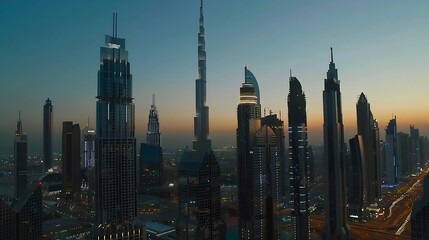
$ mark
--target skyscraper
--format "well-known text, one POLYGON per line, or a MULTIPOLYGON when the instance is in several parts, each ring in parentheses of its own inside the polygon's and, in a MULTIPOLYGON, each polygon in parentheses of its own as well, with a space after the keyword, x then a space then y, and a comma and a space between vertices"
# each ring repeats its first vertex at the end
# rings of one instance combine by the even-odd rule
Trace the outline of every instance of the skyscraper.
POLYGON ((162 187, 164 183, 163 168, 163 162, 162 149, 160 145, 160 138, 159 125, 158 112, 155 105, 155 95, 153 95, 151 108, 149 114, 148 126, 147 135, 147 139, 146 144, 142 143, 140 149, 140 157, 138 173, 139 187, 139 192, 145 194, 162 196, 165 191, 162 187))
POLYGON ((93 168, 95 165, 95 139, 96 135, 95 130, 90 127, 89 124, 89 120, 88 118, 88 122, 85 128, 82 129, 82 146, 81 144, 82 159, 83 167, 86 168, 93 168))
POLYGON ((367 206, 367 194, 364 193, 367 191, 367 179, 365 173, 366 166, 365 166, 368 161, 365 161, 365 154, 364 141, 362 135, 357 135, 349 140, 350 150, 350 158, 347 164, 347 176, 346 180, 348 189, 347 193, 348 215, 350 218, 356 221, 361 221, 363 216, 363 211, 367 206))
POLYGON ((325 81, 325 88, 323 94, 324 124, 324 159, 326 168, 324 177, 325 181, 325 226, 323 232, 323 239, 350 239, 350 230, 346 220, 346 197, 345 169, 344 156, 345 152, 344 147, 344 128, 343 124, 341 103, 340 82, 338 79, 338 72, 333 61, 333 52, 331 47, 331 60, 325 81))
POLYGON ((52 152, 52 146, 53 132, 53 108, 51 100, 48 98, 45 103, 43 113, 43 151, 44 171, 46 172, 50 169, 52 168, 52 161, 53 157, 52 152))
POLYGON ((364 207, 366 207, 368 203, 374 203, 378 201, 380 184, 378 179, 379 173, 379 158, 377 158, 378 146, 376 138, 377 138, 375 130, 376 127, 374 118, 370 108, 370 105, 364 93, 362 92, 356 105, 357 119, 357 125, 358 135, 361 135, 363 142, 363 148, 365 152, 365 155, 362 159, 366 160, 364 164, 365 168, 362 172, 365 176, 364 175, 366 185, 364 187, 366 197, 365 198, 364 207))
POLYGON ((155 103, 155 96, 153 93, 152 98, 152 103, 151 108, 149 114, 148 126, 147 137, 146 143, 150 145, 156 146, 160 146, 160 138, 159 125, 158 112, 155 103))
POLYGON ((371 142, 373 150, 374 162, 376 170, 374 173, 376 187, 375 185, 375 196, 376 200, 378 200, 382 198, 381 193, 381 185, 382 181, 381 178, 382 166, 382 153, 380 147, 381 146, 380 141, 380 136, 378 123, 377 119, 373 119, 373 124, 372 133, 373 131, 372 138, 372 142, 371 142))
POLYGON ((397 145, 397 134, 396 115, 395 118, 390 120, 390 121, 386 129, 385 142, 385 146, 386 170, 386 184, 392 186, 396 186, 399 182, 398 164, 397 145))
POLYGON ((209 110, 206 104, 206 62, 205 39, 203 15, 203 6, 201 0, 198 39, 198 72, 199 76, 196 82, 196 115, 194 118, 194 131, 195 139, 193 142, 193 151, 185 150, 179 166, 178 194, 179 200, 179 215, 176 223, 177 239, 226 239, 226 225, 221 216, 220 201, 221 196, 220 189, 220 168, 211 147, 211 142, 208 138, 209 132, 209 110))
POLYGON ((408 134, 402 132, 398 132, 397 137, 397 142, 398 164, 398 172, 400 177, 406 177, 415 172, 410 170, 413 169, 413 165, 411 161, 410 151, 411 149, 411 140, 408 134))
POLYGON ((74 124, 70 121, 63 122, 62 137, 62 163, 63 185, 63 191, 64 197, 68 199, 73 199, 75 193, 80 192, 81 184, 81 157, 80 145, 81 147, 80 138, 80 129, 79 124, 74 124))
POLYGON ((100 69, 98 73, 98 89, 96 107, 96 164, 96 216, 98 228, 98 235, 112 235, 132 232, 132 223, 136 215, 136 147, 134 117, 134 107, 132 93, 132 76, 130 72, 130 64, 128 60, 128 52, 125 47, 125 39, 117 37, 117 14, 114 14, 113 35, 105 35, 105 46, 100 48, 100 69))
POLYGON ((254 85, 256 81, 256 78, 252 84, 246 74, 250 72, 245 66, 245 81, 240 89, 240 101, 237 108, 237 114, 238 126, 236 134, 237 136, 237 153, 238 165, 237 163, 238 179, 239 236, 240 240, 256 238, 263 239, 262 232, 265 231, 264 226, 264 217, 263 202, 266 195, 266 191, 262 191, 262 185, 258 177, 262 175, 262 167, 266 166, 262 163, 260 164, 253 156, 253 149, 255 141, 255 135, 261 124, 261 110, 254 85))
POLYGON ((413 173, 420 170, 422 167, 423 169, 423 165, 421 162, 421 155, 420 150, 421 152, 420 143, 420 139, 419 129, 414 127, 414 125, 410 125, 410 136, 411 144, 410 148, 411 152, 411 159, 410 159, 413 165, 412 168, 413 173))
POLYGON ((416 201, 413 206, 411 217, 411 236, 413 240, 424 240, 429 239, 429 182, 429 175, 426 175, 423 181, 423 185, 424 189, 423 190, 422 199, 416 201))
POLYGON ((26 193, 27 187, 27 172, 28 174, 27 165, 27 136, 23 134, 22 127, 21 117, 19 112, 19 118, 17 122, 17 128, 15 132, 14 151, 15 165, 14 163, 15 185, 15 198, 18 199, 22 197, 26 193))
POLYGON ((289 155, 290 167, 289 165, 291 187, 290 191, 291 199, 290 201, 293 206, 292 210, 292 214, 294 222, 294 239, 310 239, 309 203, 309 194, 308 190, 309 186, 309 173, 308 150, 307 128, 306 99, 299 80, 295 77, 290 76, 289 80, 288 113, 289 155))
POLYGON ((0 197, 0 227, 1 239, 38 240, 42 240, 42 185, 39 181, 35 186, 31 186, 30 190, 26 191, 17 201, 13 201, 3 196, 0 197))
POLYGON ((275 188, 278 182, 276 182, 278 175, 274 174, 279 170, 280 155, 279 152, 278 138, 274 130, 269 126, 264 124, 256 131, 254 143, 252 149, 251 158, 253 165, 258 170, 253 172, 252 179, 253 183, 256 188, 254 188, 253 202, 254 206, 254 218, 252 222, 256 226, 249 239, 269 239, 271 240, 280 239, 280 217, 278 214, 279 202, 278 196, 279 190, 275 188))

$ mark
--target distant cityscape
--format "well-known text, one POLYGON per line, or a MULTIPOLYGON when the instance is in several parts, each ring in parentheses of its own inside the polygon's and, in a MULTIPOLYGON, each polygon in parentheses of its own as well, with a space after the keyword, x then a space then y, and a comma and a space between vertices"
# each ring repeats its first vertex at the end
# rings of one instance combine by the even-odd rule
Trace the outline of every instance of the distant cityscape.
POLYGON ((152 97, 148 118, 146 140, 136 139, 132 65, 129 61, 125 38, 118 37, 118 13, 113 13, 112 34, 105 36, 105 44, 100 49, 100 63, 97 76, 96 100, 90 104, 96 104, 96 120, 94 124, 88 119, 84 127, 70 119, 62 120, 61 152, 53 152, 53 124, 55 113, 55 101, 46 96, 46 101, 39 106, 43 119, 43 152, 39 154, 28 154, 28 146, 34 139, 25 135, 25 125, 32 119, 21 117, 20 109, 16 109, 17 121, 13 142, 14 153, 0 155, 0 239, 88 239, 209 240, 238 239, 242 240, 331 239, 341 240, 356 239, 429 239, 429 138, 420 134, 419 127, 409 123, 409 132, 399 132, 397 127, 400 117, 393 115, 387 126, 380 126, 369 102, 376 102, 361 91, 356 102, 356 129, 354 137, 345 140, 340 79, 332 46, 326 76, 320 73, 320 81, 324 80, 324 89, 320 96, 323 106, 323 145, 309 145, 308 137, 312 134, 307 125, 307 103, 305 87, 291 69, 288 77, 287 116, 283 121, 280 113, 267 112, 261 105, 263 89, 259 87, 258 81, 250 66, 245 65, 240 88, 236 89, 238 103, 236 107, 236 146, 213 147, 210 137, 209 108, 207 101, 206 50, 203 0, 201 0, 197 41, 197 79, 183 84, 195 89, 194 140, 178 149, 162 147, 162 109, 157 109, 155 93, 152 97))

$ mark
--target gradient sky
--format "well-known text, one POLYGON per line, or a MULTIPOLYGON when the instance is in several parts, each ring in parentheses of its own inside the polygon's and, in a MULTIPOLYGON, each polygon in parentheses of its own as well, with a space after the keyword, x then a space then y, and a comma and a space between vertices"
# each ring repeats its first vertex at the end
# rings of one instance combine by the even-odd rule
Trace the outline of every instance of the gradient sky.
MULTIPOLYGON (((204 4, 206 35, 208 93, 207 104, 210 108, 210 135, 214 146, 235 145, 236 109, 239 98, 239 89, 244 79, 244 65, 248 65, 259 82, 262 107, 281 113, 287 127, 287 103, 289 68, 301 82, 306 94, 310 144, 322 144, 322 94, 324 80, 330 59, 329 48, 334 46, 334 60, 338 69, 341 86, 346 141, 356 133, 356 102, 361 91, 367 95, 374 116, 379 120, 380 132, 384 139, 384 129, 393 113, 397 116, 399 131, 409 132, 409 124, 415 124, 423 135, 429 135, 429 14, 429 1, 377 0, 343 1, 227 0, 206 0, 204 4)), ((104 35, 112 32, 112 12, 118 12, 118 37, 125 38, 133 77, 133 92, 136 109, 136 135, 138 143, 144 141, 152 93, 156 93, 156 103, 159 112, 163 146, 168 147, 186 147, 193 140, 194 91, 197 74, 197 41, 199 6, 199 0, 81 1, 0 1, 0 57, 0 153, 12 154, 18 109, 22 111, 23 128, 29 137, 29 153, 42 153, 42 111, 45 100, 49 97, 54 105, 54 151, 60 152, 62 121, 70 120, 85 125, 87 116, 95 126, 95 102, 100 47, 104 45, 104 35)))

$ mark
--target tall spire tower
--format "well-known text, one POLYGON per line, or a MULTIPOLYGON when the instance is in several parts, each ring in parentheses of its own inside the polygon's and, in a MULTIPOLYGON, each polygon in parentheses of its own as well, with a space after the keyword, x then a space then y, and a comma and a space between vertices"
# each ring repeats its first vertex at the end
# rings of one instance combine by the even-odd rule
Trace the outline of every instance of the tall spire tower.
POLYGON ((151 108, 149 113, 148 128, 146 139, 147 144, 156 146, 160 147, 160 138, 159 125, 158 112, 155 103, 155 94, 153 94, 152 97, 152 103, 151 108))
POLYGON ((196 79, 196 115, 194 118, 194 133, 193 150, 206 150, 211 149, 211 142, 208 138, 209 132, 209 108, 206 104, 206 61, 205 40, 204 23, 203 8, 203 4, 202 0, 201 0, 200 11, 199 25, 198 42, 198 79, 196 79))
POLYGON ((208 106, 205 105, 206 101, 206 59, 203 18, 203 6, 201 1, 200 11, 198 41, 198 79, 195 81, 196 85, 196 115, 194 118, 194 132, 195 138, 193 142, 193 150, 185 150, 182 157, 178 170, 179 179, 178 194, 179 214, 176 223, 176 232, 178 240, 196 239, 207 240, 216 239, 221 240, 226 239, 226 225, 222 218, 220 202, 221 197, 220 188, 220 168, 215 156, 211 148, 211 142, 208 138, 209 131, 208 106))
POLYGON ((324 177, 325 181, 325 227, 322 239, 329 239, 346 240, 350 239, 350 230, 346 220, 346 205, 345 167, 344 156, 345 152, 344 145, 344 129, 342 115, 340 83, 338 79, 338 72, 333 61, 333 51, 331 47, 331 60, 325 81, 325 88, 323 92, 324 126, 324 159, 326 168, 324 177))

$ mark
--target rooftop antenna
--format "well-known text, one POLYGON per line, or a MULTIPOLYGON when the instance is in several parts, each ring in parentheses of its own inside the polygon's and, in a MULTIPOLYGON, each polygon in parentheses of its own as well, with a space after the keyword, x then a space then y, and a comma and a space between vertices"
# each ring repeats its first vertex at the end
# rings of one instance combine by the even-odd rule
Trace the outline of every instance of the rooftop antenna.
POLYGON ((117 38, 117 23, 118 13, 114 13, 116 14, 115 21, 115 38, 117 38))
POLYGON ((331 61, 333 64, 333 48, 331 46, 330 51, 331 49, 331 61))
POLYGON ((115 13, 113 13, 112 28, 112 35, 114 38, 115 34, 115 13))

